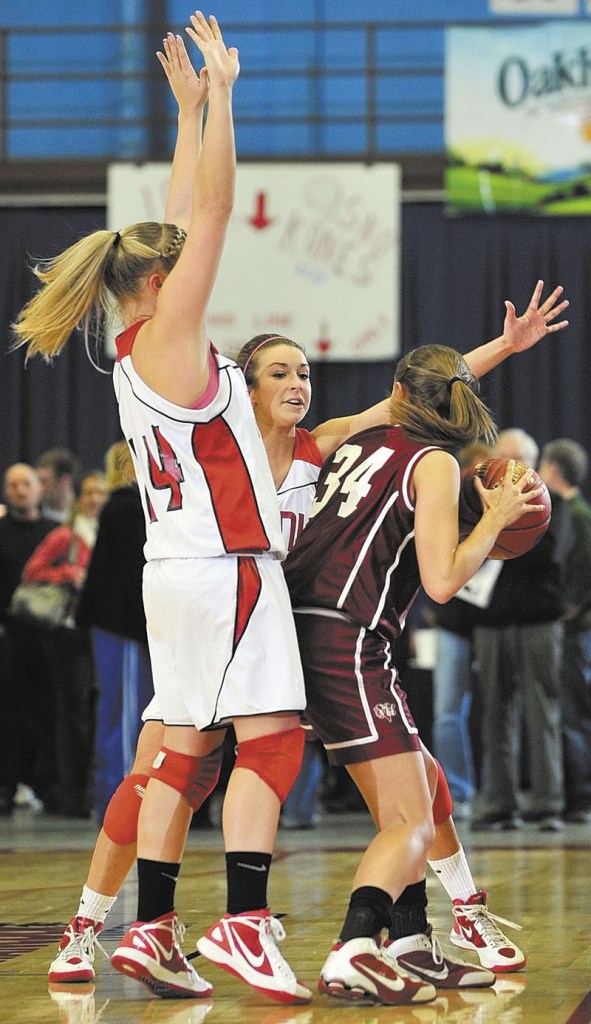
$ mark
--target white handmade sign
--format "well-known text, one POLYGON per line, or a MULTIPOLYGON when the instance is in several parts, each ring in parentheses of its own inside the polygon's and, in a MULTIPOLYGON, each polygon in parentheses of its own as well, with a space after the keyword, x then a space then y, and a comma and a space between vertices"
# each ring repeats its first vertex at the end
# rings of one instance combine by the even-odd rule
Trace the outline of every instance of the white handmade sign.
MULTIPOLYGON (((399 278, 400 178, 398 165, 264 163, 238 165, 235 205, 215 289, 210 303, 209 326, 212 339, 221 351, 232 355, 253 335, 270 331, 291 337, 304 345, 311 360, 369 361, 390 359, 399 353, 399 278)), ((165 164, 122 164, 110 165, 108 177, 108 226, 115 230, 137 221, 162 219, 170 168, 165 164)))

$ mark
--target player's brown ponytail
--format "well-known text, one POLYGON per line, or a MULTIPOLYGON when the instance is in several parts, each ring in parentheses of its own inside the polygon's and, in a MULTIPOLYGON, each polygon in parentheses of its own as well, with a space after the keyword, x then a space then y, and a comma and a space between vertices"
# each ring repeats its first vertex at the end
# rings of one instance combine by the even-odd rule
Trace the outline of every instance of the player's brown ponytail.
POLYGON ((397 365, 395 380, 405 389, 401 397, 392 396, 390 408, 392 422, 400 425, 410 437, 422 443, 436 444, 448 449, 458 449, 479 441, 491 446, 496 438, 496 427, 491 413, 479 397, 479 383, 459 352, 447 347, 434 345, 417 348, 402 358, 397 365))

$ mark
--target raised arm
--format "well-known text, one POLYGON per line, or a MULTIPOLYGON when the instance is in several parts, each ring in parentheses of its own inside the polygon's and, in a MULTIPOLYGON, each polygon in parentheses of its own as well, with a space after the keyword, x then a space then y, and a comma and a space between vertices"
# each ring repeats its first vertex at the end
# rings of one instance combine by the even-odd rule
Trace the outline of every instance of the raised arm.
POLYGON ((178 105, 178 128, 164 215, 164 222, 175 224, 187 231, 190 221, 194 184, 198 160, 201 152, 203 111, 209 89, 208 75, 205 66, 197 75, 190 61, 182 37, 169 32, 163 41, 164 53, 158 51, 157 55, 178 105))
POLYGON ((511 355, 529 349, 548 334, 557 332, 568 326, 568 320, 552 323, 569 305, 567 300, 559 301, 563 291, 562 285, 557 287, 540 306, 544 282, 538 280, 526 312, 517 318, 514 305, 507 299, 503 334, 495 339, 472 350, 463 357, 476 377, 483 376, 511 355))
POLYGON ((206 325, 207 307, 217 274, 233 204, 236 163, 232 109, 232 89, 239 72, 238 53, 233 47, 227 51, 216 18, 205 19, 201 12, 195 12, 187 31, 200 50, 205 62, 209 84, 207 121, 203 134, 201 151, 196 162, 191 155, 179 162, 179 167, 195 162, 195 169, 190 197, 190 213, 186 237, 178 260, 161 284, 155 313, 138 334, 134 348, 134 365, 144 380, 164 397, 177 404, 190 405, 204 393, 209 379, 209 344, 206 325))
MULTIPOLYGON (((551 324, 569 305, 567 300, 559 301, 564 289, 559 285, 540 306, 541 297, 544 285, 540 279, 535 288, 526 312, 517 318, 514 305, 507 300, 503 334, 497 338, 476 348, 463 357, 476 377, 481 377, 497 366, 510 355, 529 349, 548 334, 557 332, 569 325, 567 320, 551 324)), ((374 406, 355 415, 331 420, 319 425, 312 432, 323 458, 328 457, 347 437, 364 429, 389 421, 389 397, 374 406)))

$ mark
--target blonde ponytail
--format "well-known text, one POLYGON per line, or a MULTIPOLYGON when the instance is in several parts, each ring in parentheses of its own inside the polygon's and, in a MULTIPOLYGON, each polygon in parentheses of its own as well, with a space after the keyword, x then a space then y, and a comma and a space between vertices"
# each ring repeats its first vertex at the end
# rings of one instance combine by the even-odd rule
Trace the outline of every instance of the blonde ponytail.
POLYGON ((43 286, 21 311, 12 327, 15 339, 14 347, 27 346, 27 357, 38 354, 49 360, 59 353, 74 330, 80 326, 86 339, 91 331, 98 337, 104 314, 109 314, 126 298, 136 293, 145 275, 151 272, 159 262, 166 272, 174 266, 182 249, 186 233, 174 225, 146 222, 131 226, 120 232, 99 230, 81 239, 56 257, 41 262, 34 270, 43 286))
POLYGON ((86 330, 93 316, 99 318, 105 299, 103 280, 103 268, 108 255, 113 249, 114 232, 104 230, 95 232, 83 238, 56 257, 44 261, 33 270, 43 286, 19 314, 13 327, 16 339, 15 346, 27 345, 27 356, 40 354, 49 360, 58 354, 76 327, 82 324, 86 330))

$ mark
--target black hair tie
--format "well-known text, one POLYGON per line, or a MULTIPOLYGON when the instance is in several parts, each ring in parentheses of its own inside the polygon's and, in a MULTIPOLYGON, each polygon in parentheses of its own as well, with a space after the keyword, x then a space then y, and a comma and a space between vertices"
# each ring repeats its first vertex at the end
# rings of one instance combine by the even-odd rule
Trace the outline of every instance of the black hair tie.
POLYGON ((454 382, 458 381, 462 382, 463 378, 459 376, 454 376, 448 380, 447 385, 448 389, 451 395, 452 386, 454 382))

